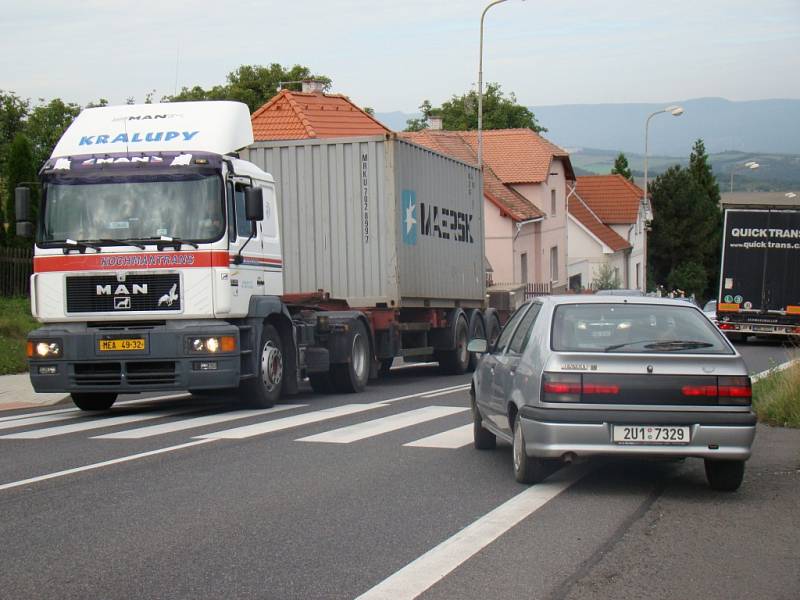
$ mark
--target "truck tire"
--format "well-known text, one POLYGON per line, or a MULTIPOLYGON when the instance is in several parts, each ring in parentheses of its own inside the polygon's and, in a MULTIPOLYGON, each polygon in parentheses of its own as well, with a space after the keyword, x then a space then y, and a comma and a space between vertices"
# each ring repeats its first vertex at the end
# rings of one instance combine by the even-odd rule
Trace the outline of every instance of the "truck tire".
MULTIPOLYGON (((486 339, 486 328, 480 310, 473 310, 470 316, 469 333, 469 337, 468 341, 478 338, 482 339, 486 339)), ((469 353, 469 371, 474 371, 480 359, 480 355, 476 353, 469 353)))
POLYGON ((247 380, 242 383, 239 391, 241 400, 247 405, 256 408, 271 408, 280 398, 283 385, 284 366, 282 341, 275 327, 266 323, 262 332, 258 364, 258 372, 256 378, 247 380))
POLYGON ((486 328, 486 338, 490 349, 493 346, 500 334, 501 328, 499 319, 494 311, 490 313, 488 311, 485 316, 486 322, 485 326, 486 328))
POLYGON ((710 487, 715 490, 720 491, 734 491, 739 488, 743 480, 745 461, 741 460, 721 460, 705 459, 704 462, 706 477, 710 487))
POLYGON ((309 382, 313 391, 317 393, 326 394, 332 393, 335 390, 330 372, 322 372, 320 373, 313 373, 309 374, 309 382))
POLYGON ((350 354, 348 362, 331 365, 331 374, 335 391, 345 393, 355 393, 363 391, 369 378, 370 366, 370 350, 371 346, 366 328, 360 320, 356 320, 350 331, 350 354))
POLYGON ((481 450, 488 450, 496 448, 496 436, 482 426, 482 418, 476 403, 474 390, 470 390, 471 408, 473 419, 473 428, 474 448, 481 450))
POLYGON ((442 369, 449 374, 462 374, 466 372, 469 366, 470 360, 470 354, 467 350, 468 338, 468 327, 466 319, 461 315, 456 323, 455 332, 455 346, 452 350, 440 351, 436 353, 436 357, 439 362, 442 369))
POLYGON ((84 411, 100 411, 110 409, 117 397, 117 393, 72 393, 71 397, 75 405, 80 409, 84 411))

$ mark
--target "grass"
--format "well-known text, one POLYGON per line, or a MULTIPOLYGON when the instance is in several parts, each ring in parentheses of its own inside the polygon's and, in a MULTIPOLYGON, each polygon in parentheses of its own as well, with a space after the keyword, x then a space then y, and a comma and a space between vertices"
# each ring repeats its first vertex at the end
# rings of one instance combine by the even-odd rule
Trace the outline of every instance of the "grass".
POLYGON ((793 363, 790 367, 781 371, 776 371, 753 384, 753 407, 760 421, 776 426, 800 428, 800 361, 793 363))
POLYGON ((28 332, 38 327, 39 323, 30 314, 30 300, 26 297, 18 297, 10 298, 0 297, 0 375, 4 375, 23 372, 27 371, 26 346, 26 337, 28 332))

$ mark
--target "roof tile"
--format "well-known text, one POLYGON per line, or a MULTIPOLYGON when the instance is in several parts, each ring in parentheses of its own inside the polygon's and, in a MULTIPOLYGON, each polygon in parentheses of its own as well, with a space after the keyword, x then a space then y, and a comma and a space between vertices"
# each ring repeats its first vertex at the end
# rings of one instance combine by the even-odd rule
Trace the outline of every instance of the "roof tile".
POLYGON ((569 214, 575 218, 597 238, 609 247, 612 251, 616 252, 622 250, 632 248, 631 244, 607 225, 602 222, 586 203, 582 201, 580 197, 573 195, 568 198, 568 208, 569 214))
POLYGON ((605 224, 632 224, 636 222, 643 193, 642 189, 620 175, 612 174, 611 175, 581 176, 576 178, 576 190, 579 196, 605 224))

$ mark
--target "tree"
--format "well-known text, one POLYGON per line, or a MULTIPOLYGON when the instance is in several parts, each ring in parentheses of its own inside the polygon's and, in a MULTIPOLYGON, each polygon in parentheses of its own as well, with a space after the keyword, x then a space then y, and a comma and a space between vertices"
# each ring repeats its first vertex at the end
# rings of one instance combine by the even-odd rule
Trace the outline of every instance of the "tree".
POLYGON ((621 284, 618 271, 612 267, 607 263, 603 263, 597 269, 595 278, 591 282, 592 289, 596 290, 619 289, 621 284))
POLYGON ((26 124, 25 132, 32 146, 33 163, 37 171, 49 157, 56 144, 67 128, 81 111, 81 107, 74 103, 65 103, 62 99, 56 98, 45 104, 44 100, 31 111, 26 124))
POLYGON ((12 142, 17 133, 21 132, 24 128, 30 105, 29 100, 23 100, 17 96, 14 92, 6 92, 0 89, 0 173, 4 173, 9 149, 12 142))
POLYGON ((648 261, 652 267, 654 282, 667 282, 681 275, 681 282, 691 274, 692 291, 699 296, 713 283, 712 274, 708 271, 709 255, 714 252, 718 209, 707 202, 706 190, 697 182, 689 170, 674 165, 653 181, 650 188, 654 210, 652 230, 648 237, 648 261), (690 262, 700 266, 703 272, 702 285, 696 282, 700 279, 696 269, 687 267, 690 262))
MULTIPOLYGON (((498 83, 489 83, 483 95, 483 129, 528 128, 536 132, 548 131, 537 122, 533 113, 526 107, 518 104, 513 92, 506 98, 498 83)), ((423 109, 423 120, 432 113, 443 118, 443 129, 450 130, 477 130, 478 118, 478 94, 474 89, 460 96, 454 94, 450 100, 443 103, 440 109, 429 109, 427 113, 423 109)), ((424 128, 422 119, 413 119, 408 122, 407 132, 424 128), (414 130, 410 127, 420 127, 414 130)), ((431 105, 427 99, 420 108, 431 105)))
POLYGON ((223 85, 216 85, 206 91, 200 86, 182 88, 181 92, 173 96, 166 96, 161 99, 168 102, 185 101, 212 100, 233 100, 243 102, 247 105, 252 113, 277 93, 280 84, 286 87, 290 84, 298 87, 300 82, 306 80, 323 81, 326 91, 330 87, 331 79, 322 75, 314 75, 308 67, 296 65, 290 68, 286 68, 275 62, 267 66, 257 65, 242 65, 227 75, 227 83, 223 85))
POLYGON ((711 250, 705 258, 703 265, 713 282, 718 278, 721 260, 722 226, 723 228, 721 205, 721 197, 718 183, 713 173, 702 139, 697 139, 693 147, 690 156, 688 169, 694 179, 705 192, 704 202, 708 204, 714 215, 710 241, 711 250))
POLYGON ((670 290, 682 290, 686 296, 694 296, 699 299, 707 287, 707 282, 708 275, 703 265, 693 261, 688 261, 677 266, 667 276, 667 284, 670 290))
POLYGON ((406 127, 405 131, 412 132, 420 131, 428 127, 428 117, 431 116, 432 110, 432 106, 429 100, 425 99, 419 107, 422 114, 421 118, 413 118, 406 121, 406 127))
POLYGON ((631 170, 630 170, 628 161, 624 153, 620 152, 616 159, 613 167, 610 174, 618 174, 631 181, 633 181, 631 170))
MULTIPOLYGON (((27 242, 15 238, 16 217, 15 212, 15 188, 24 183, 30 184, 36 181, 36 171, 33 161, 33 153, 30 141, 24 134, 17 132, 9 148, 7 165, 4 175, 6 191, 6 215, 9 226, 7 245, 20 245, 27 242)), ((32 218, 35 223, 37 212, 37 194, 35 185, 27 185, 31 188, 32 208, 32 218)))

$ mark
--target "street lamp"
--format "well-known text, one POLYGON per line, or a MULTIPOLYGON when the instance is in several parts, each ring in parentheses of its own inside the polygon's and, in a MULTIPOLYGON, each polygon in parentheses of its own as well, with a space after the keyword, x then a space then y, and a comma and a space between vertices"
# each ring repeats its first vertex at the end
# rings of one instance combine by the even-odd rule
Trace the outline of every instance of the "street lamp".
POLYGON ((731 171, 730 190, 731 194, 733 191, 733 180, 735 171, 740 168, 746 168, 752 170, 758 169, 760 166, 757 162, 753 161, 749 161, 740 166, 734 165, 731 171))
POLYGON ((479 63, 478 84, 478 127, 477 132, 478 154, 478 167, 482 173, 482 65, 483 43, 483 35, 484 19, 487 11, 493 6, 504 2, 508 0, 494 0, 487 5, 484 9, 481 16, 480 25, 479 63))
MULTIPOLYGON (((644 193, 642 201, 642 207, 643 217, 646 221, 648 212, 647 209, 649 205, 648 198, 648 154, 649 132, 649 122, 655 116, 664 113, 668 113, 673 116, 677 117, 683 114, 684 110, 681 106, 676 105, 672 105, 654 112, 649 115, 646 120, 645 131, 644 175, 644 193)), ((646 291, 646 267, 642 275, 642 289, 646 291)), ((645 236, 644 256, 646 261, 647 248, 646 243, 647 237, 645 236)))

